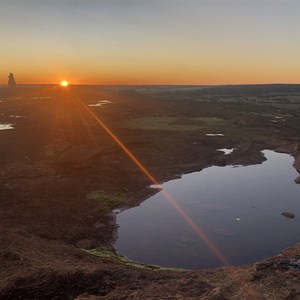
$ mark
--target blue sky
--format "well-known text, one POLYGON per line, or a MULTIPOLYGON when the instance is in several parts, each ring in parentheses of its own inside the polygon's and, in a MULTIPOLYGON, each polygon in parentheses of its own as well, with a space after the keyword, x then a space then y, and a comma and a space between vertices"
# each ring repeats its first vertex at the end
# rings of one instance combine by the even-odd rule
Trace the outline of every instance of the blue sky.
MULTIPOLYGON (((2 68, 4 73, 13 72, 25 83, 40 81, 43 83, 52 82, 65 78, 80 83, 118 84, 122 83, 143 84, 168 83, 183 84, 257 83, 280 82, 299 82, 300 61, 298 57, 300 50, 299 26, 300 1, 187 1, 133 1, 47 0, 36 0, 10 1, 1 0, 0 5, 0 24, 2 68)), ((0 81, 4 81, 1 73, 0 81)))

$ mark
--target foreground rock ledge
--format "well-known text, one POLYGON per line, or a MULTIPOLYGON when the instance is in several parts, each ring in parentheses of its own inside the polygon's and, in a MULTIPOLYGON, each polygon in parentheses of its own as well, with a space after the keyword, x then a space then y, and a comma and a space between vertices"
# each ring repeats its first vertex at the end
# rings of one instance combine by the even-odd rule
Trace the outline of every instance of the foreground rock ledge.
POLYGON ((44 249, 40 247, 41 242, 33 238, 32 244, 25 249, 22 255, 7 251, 2 251, 0 256, 2 265, 6 260, 6 266, 10 265, 11 275, 1 284, 0 299, 74 299, 78 300, 115 299, 244 299, 272 299, 276 300, 289 299, 300 299, 300 244, 285 250, 279 255, 250 265, 238 267, 228 267, 195 271, 181 271, 147 270, 125 265, 113 258, 98 258, 79 250, 75 251, 67 246, 60 246, 59 250, 55 245, 45 242, 44 249), (33 261, 41 267, 28 266, 27 272, 22 274, 14 273, 11 266, 27 265, 26 255, 30 254, 33 246, 39 246, 40 251, 33 261), (61 260, 57 261, 55 252, 60 252, 61 260), (53 256, 43 249, 51 250, 53 256))

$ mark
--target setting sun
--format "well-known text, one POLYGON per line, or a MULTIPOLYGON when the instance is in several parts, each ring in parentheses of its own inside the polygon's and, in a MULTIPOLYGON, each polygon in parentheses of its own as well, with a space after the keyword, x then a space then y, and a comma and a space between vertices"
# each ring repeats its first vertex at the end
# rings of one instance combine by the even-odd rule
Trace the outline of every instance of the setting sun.
POLYGON ((63 87, 67 87, 69 84, 69 82, 67 81, 61 81, 60 85, 63 87))

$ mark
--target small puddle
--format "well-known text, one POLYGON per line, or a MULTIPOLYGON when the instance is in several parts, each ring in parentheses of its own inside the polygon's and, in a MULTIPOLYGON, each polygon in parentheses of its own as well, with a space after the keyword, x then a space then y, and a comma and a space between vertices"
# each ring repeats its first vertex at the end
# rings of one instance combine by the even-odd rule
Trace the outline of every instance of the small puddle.
POLYGON ((37 100, 42 100, 51 99, 54 97, 46 96, 39 97, 35 96, 37 97, 32 97, 32 99, 37 100))
POLYGON ((0 130, 9 130, 14 129, 13 125, 11 124, 0 124, 0 130))
POLYGON ((17 115, 10 115, 10 118, 25 118, 25 117, 17 115))
POLYGON ((114 103, 108 100, 101 100, 97 101, 97 103, 87 105, 89 106, 92 107, 104 107, 102 106, 109 104, 110 104, 114 103))
POLYGON ((224 136, 224 134, 218 133, 217 134, 207 133, 206 136, 224 136))
POLYGON ((224 153, 224 155, 228 155, 232 153, 234 150, 234 148, 229 148, 231 149, 227 148, 221 148, 223 149, 218 149, 216 150, 224 153))
MULTIPOLYGON (((184 175, 180 179, 172 180, 163 184, 163 188, 173 197, 181 208, 205 234, 208 239, 216 246, 232 265, 241 265, 253 262, 277 254, 286 247, 300 243, 300 185, 295 184, 294 179, 299 176, 293 166, 293 156, 266 150, 262 151, 268 160, 259 165, 243 166, 210 167, 198 172, 184 175), (294 214, 296 218, 290 219, 285 217, 280 213, 288 211, 294 214)), ((133 260, 144 263, 157 264, 168 267, 178 267, 192 269, 219 267, 223 265, 202 240, 178 213, 166 198, 162 192, 158 192, 140 205, 117 214, 118 232, 118 238, 115 245, 118 252, 133 260)))

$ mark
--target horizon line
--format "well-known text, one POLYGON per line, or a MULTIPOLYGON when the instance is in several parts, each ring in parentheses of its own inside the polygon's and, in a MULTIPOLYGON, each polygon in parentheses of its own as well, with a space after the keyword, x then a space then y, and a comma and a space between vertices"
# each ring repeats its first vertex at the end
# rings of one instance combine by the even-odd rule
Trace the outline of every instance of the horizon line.
MULTIPOLYGON (((74 84, 70 83, 69 86, 241 86, 262 85, 300 85, 300 83, 283 83, 277 82, 279 83, 274 82, 276 83, 234 83, 214 84, 92 84, 86 83, 78 84, 74 83, 74 84)), ((17 86, 30 86, 34 85, 53 86, 60 86, 60 83, 17 83, 17 86)), ((9 87, 8 84, 1 84, 0 82, 0 87, 9 87)))

